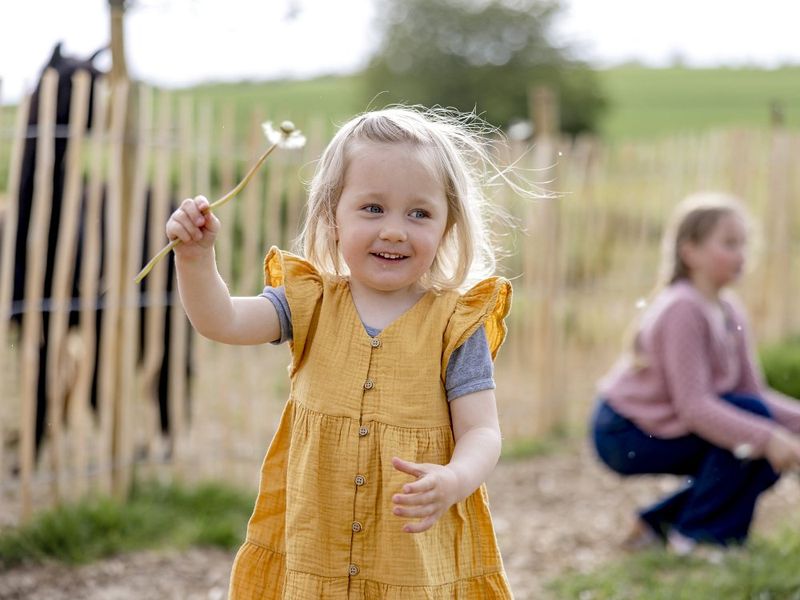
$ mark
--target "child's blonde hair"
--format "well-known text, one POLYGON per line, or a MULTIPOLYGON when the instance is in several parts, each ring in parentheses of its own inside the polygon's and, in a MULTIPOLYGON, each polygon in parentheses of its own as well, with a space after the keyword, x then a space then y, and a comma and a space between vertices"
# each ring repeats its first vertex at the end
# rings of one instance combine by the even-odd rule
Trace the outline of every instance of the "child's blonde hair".
POLYGON ((473 114, 465 114, 446 109, 426 109, 419 107, 395 106, 358 115, 341 127, 322 154, 310 185, 305 223, 297 243, 298 250, 320 271, 340 275, 347 275, 335 236, 335 215, 353 145, 360 142, 410 144, 422 150, 431 161, 431 167, 444 186, 448 207, 448 215, 445 231, 431 267, 420 283, 426 288, 441 290, 461 289, 465 284, 492 274, 495 270, 497 251, 489 228, 488 217, 490 207, 482 188, 497 174, 501 175, 490 155, 493 144, 489 136, 497 132, 473 114))

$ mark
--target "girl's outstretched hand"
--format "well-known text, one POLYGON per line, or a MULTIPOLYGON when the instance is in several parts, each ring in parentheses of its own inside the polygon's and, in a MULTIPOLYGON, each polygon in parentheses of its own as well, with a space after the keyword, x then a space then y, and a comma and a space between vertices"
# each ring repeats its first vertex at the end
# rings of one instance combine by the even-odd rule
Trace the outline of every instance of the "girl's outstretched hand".
POLYGON ((209 211, 209 201, 203 196, 197 196, 193 198, 188 198, 183 201, 178 209, 173 212, 166 225, 166 236, 171 240, 179 239, 182 243, 175 250, 184 253, 195 251, 199 249, 206 250, 212 247, 217 234, 220 228, 220 223, 216 216, 209 211))
POLYGON ((765 448, 765 457, 776 472, 782 472, 800 466, 800 436, 796 435, 782 427, 776 427, 765 448))
POLYGON ((395 469, 417 478, 414 482, 403 484, 402 493, 394 494, 392 498, 394 505, 393 514, 400 517, 415 518, 420 520, 404 524, 403 530, 409 533, 419 533, 427 530, 457 501, 458 485, 458 476, 453 470, 443 465, 424 463, 420 464, 406 461, 394 456, 392 463, 395 469))

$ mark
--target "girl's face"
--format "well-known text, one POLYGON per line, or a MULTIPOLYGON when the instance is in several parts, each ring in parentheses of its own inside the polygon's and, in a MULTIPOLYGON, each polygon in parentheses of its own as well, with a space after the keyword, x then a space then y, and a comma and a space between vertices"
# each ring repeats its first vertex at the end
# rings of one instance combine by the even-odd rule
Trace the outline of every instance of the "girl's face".
POLYGON ((741 217, 732 213, 721 216, 707 237, 698 244, 687 243, 684 248, 683 257, 690 271, 690 275, 693 280, 702 282, 718 290, 734 281, 741 275, 745 260, 746 236, 746 227, 741 217))
POLYGON ((447 201, 443 184, 424 164, 425 154, 410 144, 359 142, 351 150, 342 191, 336 211, 337 238, 342 255, 350 271, 351 284, 359 285, 381 293, 418 294, 417 282, 431 267, 446 228, 448 213, 447 201))

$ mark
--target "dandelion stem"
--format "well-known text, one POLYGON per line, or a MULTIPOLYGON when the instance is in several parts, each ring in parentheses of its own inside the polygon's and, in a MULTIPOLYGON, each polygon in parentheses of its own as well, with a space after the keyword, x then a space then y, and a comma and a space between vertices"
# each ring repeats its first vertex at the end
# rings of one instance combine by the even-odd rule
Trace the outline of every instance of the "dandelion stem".
MULTIPOLYGON (((203 214, 207 214, 213 210, 222 206, 238 195, 246 186, 266 159, 280 143, 273 143, 258 159, 239 183, 222 197, 211 203, 207 209, 203 211, 203 214)), ((145 266, 136 276, 135 282, 139 283, 148 275, 155 265, 177 246, 181 243, 181 239, 176 238, 160 250, 145 266)))

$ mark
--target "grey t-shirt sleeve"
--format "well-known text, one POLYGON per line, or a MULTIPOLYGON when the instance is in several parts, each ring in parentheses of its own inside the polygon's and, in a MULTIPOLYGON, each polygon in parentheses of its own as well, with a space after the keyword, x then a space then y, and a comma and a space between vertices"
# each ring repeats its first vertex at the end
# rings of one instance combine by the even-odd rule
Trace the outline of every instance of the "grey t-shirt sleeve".
POLYGON ((292 339, 293 332, 291 321, 291 313, 284 287, 280 285, 278 288, 267 286, 260 295, 271 301, 277 312, 280 324, 280 338, 271 342, 274 344, 281 344, 292 339))
POLYGON ((493 377, 493 364, 486 336, 485 328, 481 326, 458 348, 451 354, 446 371, 445 386, 448 400, 451 401, 461 396, 488 389, 495 389, 495 383, 493 377))
MULTIPOLYGON (((479 327, 474 334, 452 353, 446 370, 445 387, 448 401, 472 393, 488 389, 495 389, 493 374, 493 365, 484 327, 479 327)), ((280 344, 292 339, 291 313, 284 286, 272 287, 267 286, 260 295, 268 299, 275 307, 280 323, 281 337, 271 343, 280 344)), ((367 333, 374 337, 380 334, 380 330, 365 326, 367 333)))

